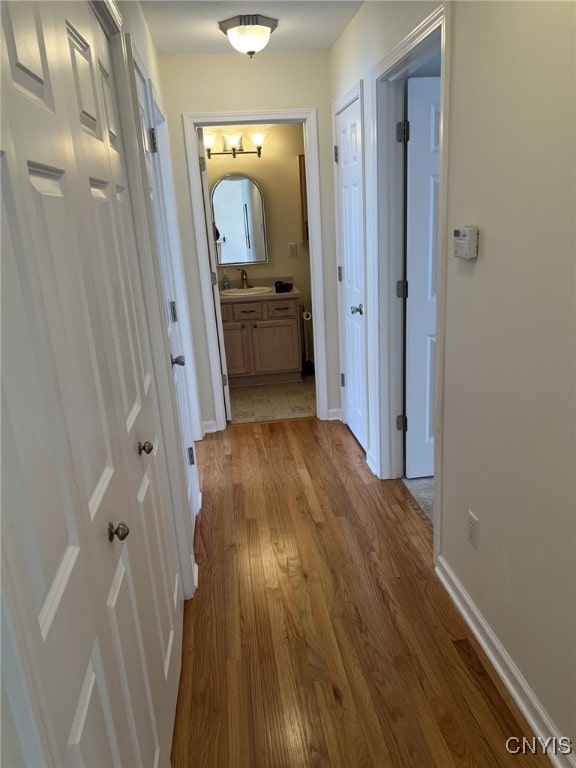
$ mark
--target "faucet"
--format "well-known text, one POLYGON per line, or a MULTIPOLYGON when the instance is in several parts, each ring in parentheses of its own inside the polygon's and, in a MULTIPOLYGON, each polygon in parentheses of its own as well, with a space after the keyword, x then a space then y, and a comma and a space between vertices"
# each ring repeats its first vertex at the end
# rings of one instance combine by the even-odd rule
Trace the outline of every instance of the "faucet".
POLYGON ((247 274, 246 270, 242 269, 243 270, 239 269, 236 271, 241 271, 241 288, 249 288, 247 274))

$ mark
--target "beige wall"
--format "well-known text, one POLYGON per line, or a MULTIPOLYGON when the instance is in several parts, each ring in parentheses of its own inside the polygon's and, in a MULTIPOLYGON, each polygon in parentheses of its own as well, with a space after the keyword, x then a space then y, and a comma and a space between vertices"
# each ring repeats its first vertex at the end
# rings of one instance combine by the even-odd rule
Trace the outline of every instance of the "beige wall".
MULTIPOLYGON (((256 285, 259 278, 292 277, 295 285, 302 293, 302 303, 310 308, 310 269, 308 244, 302 240, 300 188, 298 156, 304 153, 303 125, 298 123, 270 125, 261 156, 239 154, 235 159, 228 155, 214 155, 207 163, 207 174, 210 191, 218 179, 230 173, 241 173, 255 180, 262 190, 264 200, 269 262, 265 264, 248 265, 247 270, 250 283, 256 285), (288 243, 296 243, 298 255, 294 258, 289 255, 288 243)), ((225 271, 233 285, 240 277, 236 267, 218 268, 220 282, 225 271)), ((245 138, 244 149, 253 149, 250 140, 245 138)))
MULTIPOLYGON (((466 2, 451 2, 451 78, 449 132, 448 208, 449 230, 464 223, 480 226, 481 247, 478 263, 461 263, 447 256, 443 492, 441 554, 469 594, 559 730, 556 736, 570 736, 576 744, 576 649, 575 262, 575 7, 573 3, 466 2), (471 508, 480 519, 480 546, 477 552, 467 544, 467 510, 471 508)), ((330 53, 332 97, 336 101, 385 57, 395 36, 407 34, 418 22, 421 9, 414 3, 401 4, 366 2, 330 53)))
POLYGON ((320 179, 322 194, 323 259, 325 284, 328 298, 324 311, 327 331, 328 383, 328 408, 339 408, 339 364, 337 327, 332 162, 331 105, 329 94, 328 53, 270 53, 262 52, 252 59, 233 53, 223 55, 163 56, 159 58, 162 91, 170 128, 171 145, 184 255, 188 278, 193 330, 199 362, 198 375, 203 420, 209 421, 215 418, 211 384, 208 366, 201 363, 207 359, 206 333, 201 309, 202 305, 182 123, 182 113, 198 114, 300 108, 316 108, 318 112, 320 179))
POLYGON ((330 52, 330 70, 332 101, 336 101, 343 96, 363 78, 367 87, 372 69, 429 14, 437 7, 439 3, 410 1, 386 2, 379 0, 369 0, 361 6, 330 52))
POLYGON ((123 18, 124 30, 130 34, 133 44, 144 63, 148 75, 154 84, 157 92, 161 95, 160 78, 158 68, 158 61, 155 48, 148 27, 141 9, 140 3, 132 0, 121 0, 119 3, 119 8, 123 18))
POLYGON ((575 6, 571 3, 491 3, 461 2, 453 8, 448 228, 471 222, 480 228, 481 252, 477 263, 461 263, 448 258, 444 418, 442 552, 564 735, 576 736, 576 682, 575 335, 575 28, 575 6), (476 552, 466 544, 466 512, 471 508, 480 519, 480 549, 476 552))

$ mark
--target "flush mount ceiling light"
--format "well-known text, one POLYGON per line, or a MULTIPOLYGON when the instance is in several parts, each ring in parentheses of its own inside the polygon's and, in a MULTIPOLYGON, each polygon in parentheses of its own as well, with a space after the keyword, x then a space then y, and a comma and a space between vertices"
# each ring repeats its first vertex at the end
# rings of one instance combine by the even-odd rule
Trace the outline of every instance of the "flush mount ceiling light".
POLYGON ((232 47, 242 53, 247 53, 251 59, 256 52, 261 51, 267 45, 272 31, 277 27, 278 20, 257 14, 253 15, 240 15, 218 23, 220 30, 226 34, 232 47))

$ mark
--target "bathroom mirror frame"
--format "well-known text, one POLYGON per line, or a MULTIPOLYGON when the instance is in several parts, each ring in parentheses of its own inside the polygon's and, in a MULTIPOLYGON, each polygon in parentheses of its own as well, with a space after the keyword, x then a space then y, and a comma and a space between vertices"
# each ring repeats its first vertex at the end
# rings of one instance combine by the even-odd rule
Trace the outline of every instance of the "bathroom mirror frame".
POLYGON ((211 194, 212 219, 214 223, 218 266, 229 266, 268 263, 268 253, 265 218, 264 197, 261 187, 253 178, 241 173, 232 173, 223 176, 215 182, 211 194), (225 182, 233 182, 232 186, 225 182))

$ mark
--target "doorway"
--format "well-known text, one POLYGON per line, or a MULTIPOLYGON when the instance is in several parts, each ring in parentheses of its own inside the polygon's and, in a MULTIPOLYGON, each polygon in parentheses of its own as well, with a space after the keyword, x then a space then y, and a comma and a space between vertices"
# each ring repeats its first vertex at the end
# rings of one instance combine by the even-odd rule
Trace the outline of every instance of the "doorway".
MULTIPOLYGON (((306 168, 305 191, 307 201, 311 315, 314 319, 314 332, 310 350, 311 358, 314 362, 316 413, 319 418, 328 418, 325 336, 323 307, 324 301, 319 174, 317 117, 315 109, 295 109, 250 113, 222 113, 203 115, 184 115, 185 137, 193 211, 206 210, 209 196, 204 168, 208 162, 198 129, 208 130, 216 126, 267 124, 273 127, 282 124, 300 124, 304 137, 304 156, 306 168)), ((219 292, 220 288, 212 240, 208 235, 206 218, 196 214, 194 219, 207 337, 211 378, 214 401, 215 421, 213 425, 205 425, 206 431, 215 431, 226 428, 227 402, 229 390, 225 357, 222 353, 224 346, 219 292)))
POLYGON ((208 237, 212 236, 219 296, 215 296, 215 311, 220 312, 222 323, 221 367, 228 377, 229 398, 225 396, 226 418, 229 424, 272 420, 315 415, 315 391, 311 340, 313 322, 304 154, 304 135, 302 122, 240 125, 234 124, 205 126, 200 142, 205 146, 207 194, 205 198, 208 237), (263 291, 252 296, 226 296, 244 291, 243 280, 247 290, 263 291))
MULTIPOLYGON (((408 82, 418 76, 441 76, 440 102, 436 122, 438 133, 439 171, 435 193, 435 230, 431 237, 438 246, 438 255, 431 274, 438 292, 436 319, 438 343, 430 346, 429 354, 434 358, 435 379, 428 410, 429 423, 435 427, 432 470, 437 476, 441 457, 441 437, 438 433, 439 416, 442 394, 441 368, 438 364, 443 352, 443 291, 445 266, 443 251, 439 246, 446 240, 446 193, 443 171, 445 160, 445 125, 441 119, 447 105, 446 60, 446 8, 438 8, 380 64, 373 74, 377 129, 374 148, 377 158, 376 168, 370 172, 376 203, 374 213, 378 258, 372 275, 378 295, 379 312, 376 319, 384 330, 383 342, 376 352, 381 394, 373 408, 379 415, 381 439, 370 455, 371 465, 377 468, 381 478, 404 478, 406 469, 405 449, 406 425, 410 431, 410 419, 407 415, 406 391, 407 351, 406 325, 407 309, 406 291, 410 296, 410 286, 406 284, 409 265, 407 250, 408 207, 406 177, 407 149, 403 139, 404 122, 406 121, 408 82)), ((441 486, 436 481, 434 492, 435 552, 440 545, 437 527, 441 486)))

